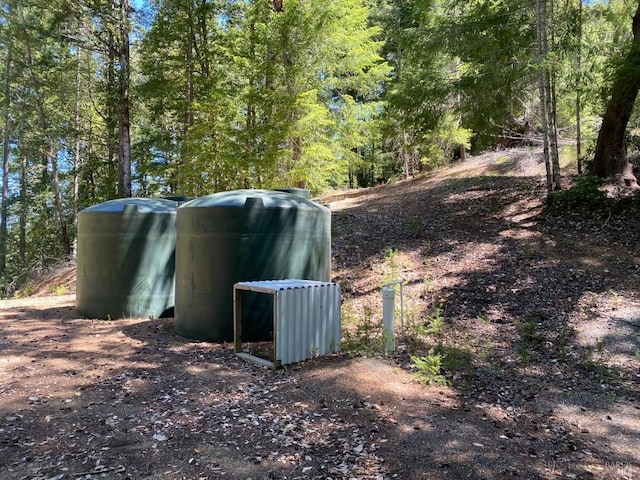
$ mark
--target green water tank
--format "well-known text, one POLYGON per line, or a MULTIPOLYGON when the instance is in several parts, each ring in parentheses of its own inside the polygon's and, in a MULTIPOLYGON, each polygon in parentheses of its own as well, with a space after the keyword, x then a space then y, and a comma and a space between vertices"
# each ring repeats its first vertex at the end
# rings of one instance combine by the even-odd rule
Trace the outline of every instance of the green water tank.
POLYGON ((279 188, 274 190, 277 191, 288 193, 299 196, 306 199, 310 199, 310 192, 308 189, 298 188, 279 188))
POLYGON ((158 318, 170 312, 175 303, 175 266, 176 220, 179 202, 165 199, 127 198, 108 201, 82 210, 78 216, 77 280, 76 293, 77 310, 84 317, 110 319, 134 317, 158 318))
MULTIPOLYGON (((209 195, 184 204, 178 210, 176 256, 176 292, 175 331, 188 338, 218 342, 233 341, 233 284, 243 281, 296 279, 330 281, 331 261, 330 210, 300 196, 271 190, 240 190, 209 195)), ((272 327, 271 310, 267 303, 248 294, 243 296, 243 339, 247 341, 269 339, 272 327)))

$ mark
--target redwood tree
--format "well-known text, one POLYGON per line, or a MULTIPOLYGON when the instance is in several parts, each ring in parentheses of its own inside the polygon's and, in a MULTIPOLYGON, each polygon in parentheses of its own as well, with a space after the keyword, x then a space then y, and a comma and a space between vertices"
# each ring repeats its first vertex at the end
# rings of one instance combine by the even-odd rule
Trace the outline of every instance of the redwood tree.
POLYGON ((633 41, 630 51, 618 69, 611 91, 611 97, 607 106, 597 141, 595 156, 590 174, 601 177, 611 177, 616 183, 639 189, 637 180, 632 171, 632 166, 626 157, 625 146, 625 132, 640 86, 640 1, 632 22, 633 41))

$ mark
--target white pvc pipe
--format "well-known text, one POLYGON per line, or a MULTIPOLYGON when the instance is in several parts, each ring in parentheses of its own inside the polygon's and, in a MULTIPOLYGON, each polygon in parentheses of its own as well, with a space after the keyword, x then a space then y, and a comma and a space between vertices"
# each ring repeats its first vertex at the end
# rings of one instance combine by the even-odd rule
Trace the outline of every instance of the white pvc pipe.
POLYGON ((401 325, 401 336, 404 340, 404 313, 403 290, 403 286, 404 280, 398 280, 390 282, 384 284, 382 288, 396 285, 400 285, 400 305, 401 325))
POLYGON ((395 290, 389 286, 382 289, 383 305, 383 344, 385 353, 391 351, 395 351, 395 290))

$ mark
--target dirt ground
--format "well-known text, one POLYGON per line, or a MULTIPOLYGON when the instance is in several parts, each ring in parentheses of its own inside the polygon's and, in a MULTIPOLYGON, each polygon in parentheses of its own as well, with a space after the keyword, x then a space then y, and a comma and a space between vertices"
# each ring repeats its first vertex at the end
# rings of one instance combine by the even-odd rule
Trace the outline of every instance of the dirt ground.
MULTIPOLYGON (((345 353, 306 361, 275 372, 235 357, 231 346, 193 341, 174 334, 172 319, 91 320, 76 316, 74 295, 0 300, 0 479, 312 479, 640 479, 640 254, 638 200, 630 198, 595 216, 545 209, 539 152, 524 149, 483 155, 430 176, 371 189, 336 193, 324 199, 332 208, 334 280, 342 285, 345 353), (376 326, 363 333, 362 320, 378 325, 381 312, 380 285, 396 276, 404 280, 404 337, 398 325, 398 352, 387 356, 375 352, 376 326), (410 357, 427 355, 430 349, 445 354, 441 371, 448 385, 421 385, 410 357), (434 329, 434 311, 444 323, 434 329)), ((50 278, 34 289, 44 294, 60 290, 50 278)), ((69 269, 58 273, 58 281, 69 285, 69 269)))

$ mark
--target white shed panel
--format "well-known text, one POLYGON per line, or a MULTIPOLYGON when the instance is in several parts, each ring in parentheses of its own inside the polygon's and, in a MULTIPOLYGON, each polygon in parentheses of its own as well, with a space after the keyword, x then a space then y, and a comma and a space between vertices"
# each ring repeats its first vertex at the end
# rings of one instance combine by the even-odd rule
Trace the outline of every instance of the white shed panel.
POLYGON ((326 355, 340 350, 341 334, 340 299, 340 286, 334 283, 293 279, 266 281, 242 282, 234 284, 234 312, 235 352, 240 356, 276 368, 281 365, 290 364, 321 355, 326 355), (274 296, 273 361, 264 360, 242 352, 241 294, 242 290, 262 293, 274 296))

